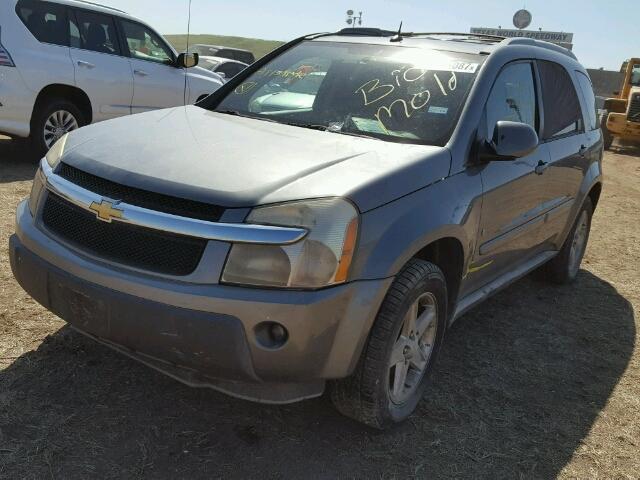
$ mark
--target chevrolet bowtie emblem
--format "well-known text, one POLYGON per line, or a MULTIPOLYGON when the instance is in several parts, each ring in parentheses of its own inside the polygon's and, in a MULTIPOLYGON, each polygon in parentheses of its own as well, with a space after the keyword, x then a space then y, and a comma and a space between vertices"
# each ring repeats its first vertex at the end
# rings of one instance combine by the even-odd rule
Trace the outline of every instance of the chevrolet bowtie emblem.
POLYGON ((92 202, 89 209, 96 213, 98 219, 110 223, 114 218, 118 219, 122 218, 123 214, 123 210, 121 210, 114 208, 112 203, 104 200, 103 199, 100 203, 92 202))

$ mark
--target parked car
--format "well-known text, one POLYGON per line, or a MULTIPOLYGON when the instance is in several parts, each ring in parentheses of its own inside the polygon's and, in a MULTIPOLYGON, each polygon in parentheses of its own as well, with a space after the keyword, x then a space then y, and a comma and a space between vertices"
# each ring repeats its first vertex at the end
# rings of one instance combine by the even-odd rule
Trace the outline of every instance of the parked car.
POLYGON ((223 80, 227 81, 234 77, 248 66, 246 63, 221 57, 200 56, 199 65, 221 76, 223 80))
POLYGON ((30 197, 18 206, 16 233, 10 239, 10 259, 15 278, 31 296, 85 334, 192 386, 207 386, 241 398, 270 403, 287 403, 321 395, 329 382, 332 400, 342 413, 380 429, 407 418, 430 388, 429 374, 451 323, 472 307, 534 269, 542 269, 547 280, 564 284, 576 280, 602 186, 602 137, 596 118, 594 94, 586 71, 571 52, 548 43, 522 38, 505 39, 469 34, 403 34, 373 29, 348 29, 339 33, 312 35, 290 43, 252 65, 198 105, 151 112, 84 128, 61 138, 40 164, 30 197), (251 104, 278 84, 283 90, 316 71, 323 72, 311 108, 263 113, 252 111, 251 104))
POLYGON ((130 114, 195 102, 217 89, 223 82, 217 74, 201 68, 185 69, 197 62, 185 55, 180 55, 151 27, 121 11, 77 0, 5 0, 0 3, 1 35, 0 54, 0 132, 16 137, 30 137, 38 151, 45 152, 64 134, 87 124, 130 114))
POLYGON ((212 45, 196 44, 188 48, 190 52, 198 53, 201 56, 217 57, 226 58, 242 62, 246 64, 251 64, 255 62, 255 55, 250 51, 236 48, 212 45))

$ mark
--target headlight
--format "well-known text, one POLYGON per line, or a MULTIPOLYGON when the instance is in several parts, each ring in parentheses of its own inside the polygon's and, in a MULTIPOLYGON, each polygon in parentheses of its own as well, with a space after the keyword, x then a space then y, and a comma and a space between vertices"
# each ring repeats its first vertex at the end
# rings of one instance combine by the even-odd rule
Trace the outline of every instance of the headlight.
POLYGON ((64 134, 52 147, 48 152, 45 157, 47 161, 51 168, 55 168, 59 162, 64 153, 65 148, 68 134, 64 134))
POLYGON ((302 240, 294 244, 285 246, 242 244, 233 245, 222 276, 222 282, 248 285, 299 288, 318 288, 346 282, 355 247, 358 225, 358 214, 354 206, 348 201, 337 198, 331 198, 282 204, 254 209, 247 219, 247 223, 264 224, 291 227, 302 227, 309 230, 309 234, 302 240))
POLYGON ((41 168, 38 168, 33 181, 28 204, 32 216, 35 216, 37 211, 38 202, 45 185, 45 182, 41 168))

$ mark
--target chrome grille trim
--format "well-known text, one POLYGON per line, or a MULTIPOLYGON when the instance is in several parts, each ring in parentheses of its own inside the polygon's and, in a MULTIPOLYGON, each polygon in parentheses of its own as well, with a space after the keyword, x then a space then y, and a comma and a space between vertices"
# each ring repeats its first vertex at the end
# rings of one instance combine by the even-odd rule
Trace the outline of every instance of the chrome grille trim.
POLYGON ((45 158, 41 160, 41 169, 46 180, 46 188, 77 206, 95 214, 90 207, 93 203, 99 203, 105 200, 112 202, 114 207, 122 211, 122 218, 115 218, 111 221, 126 223, 155 230, 204 239, 235 243, 263 244, 274 245, 286 245, 296 243, 305 237, 308 233, 307 229, 249 224, 218 223, 173 215, 136 206, 121 202, 116 199, 110 199, 89 191, 55 174, 45 158))

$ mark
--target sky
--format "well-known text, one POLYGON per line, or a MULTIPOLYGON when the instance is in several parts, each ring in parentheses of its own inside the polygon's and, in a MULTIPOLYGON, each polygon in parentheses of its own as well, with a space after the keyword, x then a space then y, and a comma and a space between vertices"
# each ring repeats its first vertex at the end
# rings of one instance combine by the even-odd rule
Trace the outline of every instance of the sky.
MULTIPOLYGON (((633 56, 640 57, 640 0, 530 0, 526 2, 519 0, 324 0, 317 1, 266 0, 192 0, 191 33, 228 35, 275 40, 289 40, 304 34, 337 30, 346 26, 346 10, 363 11, 363 26, 397 29, 402 20, 404 31, 437 31, 468 32, 470 27, 494 27, 513 28, 512 19, 516 10, 525 7, 532 12, 533 21, 529 29, 570 32, 574 33, 574 52, 586 67, 619 70, 622 61, 633 56)), ((142 19, 164 34, 187 33, 188 0, 95 0, 123 10, 142 19)))

